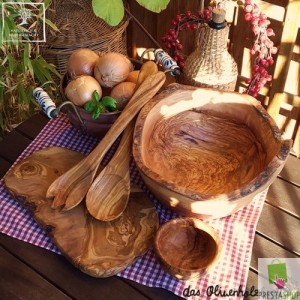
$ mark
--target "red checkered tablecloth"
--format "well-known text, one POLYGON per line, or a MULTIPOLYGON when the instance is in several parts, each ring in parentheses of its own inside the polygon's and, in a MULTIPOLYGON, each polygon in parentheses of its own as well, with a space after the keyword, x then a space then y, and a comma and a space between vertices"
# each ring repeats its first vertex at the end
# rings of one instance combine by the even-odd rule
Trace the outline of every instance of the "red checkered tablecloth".
MULTIPOLYGON (((209 296, 209 291, 218 285, 220 290, 225 292, 230 290, 245 291, 249 268, 256 226, 263 206, 267 191, 264 191, 256 196, 249 206, 226 218, 206 221, 218 232, 223 244, 223 250, 219 262, 206 274, 196 281, 181 281, 174 278, 164 271, 155 256, 153 250, 150 250, 133 264, 119 274, 120 276, 151 287, 159 287, 167 289, 180 296, 191 299, 243 299, 241 291, 235 296, 224 297, 213 295, 209 296), (197 296, 187 297, 187 291, 197 296)), ((15 238, 22 240, 58 253, 59 251, 47 235, 24 208, 10 196, 4 185, 3 179, 0 183, 0 232, 15 238)), ((66 117, 62 114, 59 118, 51 120, 48 123, 32 143, 27 148, 18 159, 17 162, 36 151, 51 146, 59 146, 82 152, 87 155, 100 141, 96 138, 84 135, 70 125, 66 117)), ((132 158, 131 163, 131 180, 136 183, 147 192, 150 198, 154 203, 162 223, 177 216, 162 205, 146 188, 138 172, 132 158)), ((103 165, 108 162, 116 148, 114 144, 103 160, 103 165)))

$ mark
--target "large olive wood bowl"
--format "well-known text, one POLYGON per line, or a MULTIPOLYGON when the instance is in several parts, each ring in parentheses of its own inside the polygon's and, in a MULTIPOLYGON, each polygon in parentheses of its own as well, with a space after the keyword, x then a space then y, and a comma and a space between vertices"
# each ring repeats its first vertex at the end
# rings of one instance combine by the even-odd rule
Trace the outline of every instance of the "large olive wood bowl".
POLYGON ((266 189, 275 179, 283 167, 291 147, 291 140, 282 140, 280 131, 272 119, 258 101, 249 95, 187 86, 176 84, 172 84, 143 107, 137 119, 134 135, 133 154, 138 169, 146 185, 161 202, 170 208, 184 216, 195 216, 203 219, 224 217, 234 213, 249 204, 256 194, 266 189))

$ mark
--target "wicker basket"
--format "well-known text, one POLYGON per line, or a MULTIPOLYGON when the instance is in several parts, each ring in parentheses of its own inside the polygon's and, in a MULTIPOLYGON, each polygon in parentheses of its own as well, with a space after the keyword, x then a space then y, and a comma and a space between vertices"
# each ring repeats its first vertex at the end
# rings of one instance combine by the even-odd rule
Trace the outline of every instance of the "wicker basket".
POLYGON ((229 30, 228 26, 220 30, 217 30, 212 28, 206 24, 203 24, 199 30, 199 39, 198 44, 195 50, 186 60, 183 75, 181 81, 185 84, 202 87, 206 87, 229 91, 234 91, 237 79, 238 72, 237 69, 237 65, 233 58, 227 50, 227 42, 229 30))
POLYGON ((49 29, 47 33, 47 41, 42 47, 42 52, 45 59, 56 66, 58 71, 63 75, 66 71, 66 63, 69 57, 76 48, 88 48, 102 53, 111 52, 118 52, 127 55, 127 48, 126 31, 129 21, 127 17, 117 26, 113 27, 108 25, 105 21, 95 16, 91 4, 92 0, 54 0, 47 12, 47 17, 59 28, 60 32, 55 32, 49 29))

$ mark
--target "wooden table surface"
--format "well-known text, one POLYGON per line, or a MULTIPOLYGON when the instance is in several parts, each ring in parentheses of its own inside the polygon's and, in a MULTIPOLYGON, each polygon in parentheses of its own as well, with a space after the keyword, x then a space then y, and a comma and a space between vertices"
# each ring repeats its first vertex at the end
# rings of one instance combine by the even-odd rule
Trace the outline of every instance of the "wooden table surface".
MULTIPOLYGON (((153 299, 157 300, 164 299, 181 299, 164 289, 146 287, 129 280, 115 276, 108 278, 97 279, 84 274, 70 264, 64 257, 39 247, 18 240, 0 233, 0 299, 8 300, 17 299, 53 299, 57 300, 62 299, 140 299, 153 299)), ((300 160, 291 154, 284 168, 278 177, 269 189, 262 213, 257 227, 247 285, 247 291, 253 286, 257 289, 257 272, 258 258, 276 257, 295 258, 300 256, 300 160)), ((4 176, 6 172, 21 153, 31 142, 45 125, 48 120, 43 114, 37 114, 20 125, 0 142, 0 179, 4 176)))

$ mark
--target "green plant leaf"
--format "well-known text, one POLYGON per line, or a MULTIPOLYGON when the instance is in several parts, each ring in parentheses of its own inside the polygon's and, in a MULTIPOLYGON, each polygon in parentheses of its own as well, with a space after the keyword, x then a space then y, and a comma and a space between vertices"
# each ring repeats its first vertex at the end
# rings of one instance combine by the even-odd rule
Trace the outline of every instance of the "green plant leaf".
POLYGON ((44 75, 40 69, 40 67, 36 60, 34 60, 36 59, 32 60, 32 64, 35 76, 41 84, 42 83, 43 83, 47 81, 47 79, 44 75))
MULTIPOLYGON (((4 82, 4 78, 2 77, 0 77, 0 91, 1 93, 1 88, 3 88, 2 93, 4 92, 4 87, 8 87, 7 86, 4 82)), ((0 98, 0 99, 4 99, 2 98, 4 97, 0 98)))
POLYGON ((95 120, 98 119, 101 113, 104 109, 103 105, 100 104, 102 103, 98 103, 98 104, 95 110, 93 111, 92 118, 93 119, 95 120))
POLYGON ((100 97, 98 92, 95 90, 92 94, 92 99, 93 99, 97 102, 101 101, 100 100, 100 97))
POLYGON ((53 30, 58 31, 59 31, 58 27, 50 20, 46 18, 45 19, 45 23, 50 26, 53 30))
POLYGON ((169 4, 170 0, 136 0, 139 4, 148 10, 152 11, 153 12, 158 13, 165 9, 166 9, 167 5, 169 4))
MULTIPOLYGON (((54 81, 55 75, 61 77, 54 66, 47 63, 40 54, 40 46, 36 43, 27 43, 19 32, 26 29, 16 24, 15 19, 19 14, 20 3, 24 1, 14 3, 8 0, 3 0, 8 4, 4 12, 4 20, 0 20, 0 110, 3 118, 0 127, 10 130, 12 124, 17 124, 33 113, 37 109, 32 95, 32 91, 36 86, 51 82, 54 86, 44 85, 51 98, 51 93, 54 95, 57 91, 57 85, 54 81)), ((45 0, 46 7, 52 0, 45 0)), ((36 22, 30 24, 34 30, 36 22)), ((40 14, 36 16, 41 19, 44 14, 40 14)), ((30 0, 26 2, 37 2, 30 0)), ((55 28, 51 23, 52 27, 55 28)))
POLYGON ((31 63, 30 56, 31 48, 31 44, 29 43, 24 43, 23 61, 25 70, 24 69, 25 73, 28 69, 29 70, 31 77, 34 78, 34 72, 33 67, 31 63))
POLYGON ((17 47, 19 43, 19 40, 18 27, 15 23, 13 19, 19 15, 11 13, 10 15, 4 17, 4 25, 2 34, 3 36, 3 41, 1 42, 1 46, 4 42, 5 43, 9 45, 14 45, 17 47), (14 37, 13 35, 14 33, 14 37))
POLYGON ((36 59, 37 59, 39 63, 43 68, 47 69, 52 73, 56 75, 59 79, 62 79, 62 75, 58 72, 54 65, 47 62, 43 57, 39 55, 36 59))
POLYGON ((92 7, 95 14, 97 16, 101 18, 111 26, 115 26, 119 24, 122 20, 124 16, 124 5, 122 0, 92 0, 92 7))
POLYGON ((116 111, 118 110, 116 104, 116 100, 113 98, 109 96, 104 96, 101 101, 101 104, 109 111, 116 111))
POLYGON ((20 83, 19 82, 17 86, 18 94, 18 102, 21 103, 27 103, 28 101, 24 88, 24 86, 20 83))
POLYGON ((43 3, 44 1, 45 9, 47 9, 49 7, 52 2, 52 0, 44 0, 43 3))
POLYGON ((34 77, 34 72, 32 64, 30 58, 27 63, 27 66, 30 73, 32 77, 33 79, 34 77))
POLYGON ((16 70, 17 64, 16 60, 14 58, 11 53, 9 53, 7 54, 8 64, 9 72, 11 76, 12 76, 15 70, 16 70))
POLYGON ((54 81, 48 68, 47 69, 47 64, 43 58, 39 57, 38 57, 33 60, 32 59, 32 64, 35 60, 36 64, 34 68, 34 72, 36 75, 36 71, 38 73, 42 73, 44 77, 47 79, 40 82, 42 84, 47 81, 51 81, 52 82, 54 81))
POLYGON ((84 108, 86 111, 91 113, 92 112, 93 112, 97 105, 98 104, 95 104, 93 100, 89 100, 91 101, 87 101, 84 105, 84 108))
POLYGON ((40 109, 35 100, 33 96, 33 88, 32 86, 28 86, 25 91, 26 95, 27 98, 30 105, 30 107, 34 108, 37 107, 39 108, 37 109, 40 109))
MULTIPOLYGON (((2 66, 5 66, 7 61, 8 61, 8 57, 7 56, 2 59, 4 60, 0 60, 0 65, 4 71, 5 69, 7 68, 2 66)), ((0 50, 2 50, 1 47, 0 50)))

